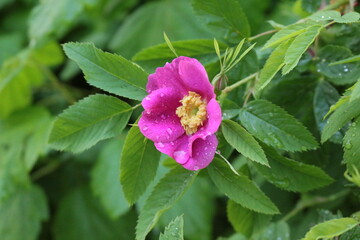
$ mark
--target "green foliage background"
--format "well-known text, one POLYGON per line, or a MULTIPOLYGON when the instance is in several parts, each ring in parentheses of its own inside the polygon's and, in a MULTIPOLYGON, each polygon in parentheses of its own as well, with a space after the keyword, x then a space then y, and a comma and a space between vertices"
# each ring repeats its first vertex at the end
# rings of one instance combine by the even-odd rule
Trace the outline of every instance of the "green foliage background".
POLYGON ((109 240, 126 239, 253 240, 330 239, 353 240, 360 239, 359 215, 360 185, 360 106, 360 35, 359 8, 353 0, 318 1, 314 0, 103 0, 1 0, 0 8, 0 240, 7 240, 109 240), (208 168, 200 171, 190 172, 156 150, 152 142, 141 135, 136 122, 141 113, 140 101, 146 96, 147 75, 175 57, 162 37, 165 31, 177 54, 196 58, 204 64, 210 79, 227 79, 217 91, 223 112, 223 122, 218 134, 220 152, 208 168), (224 75, 220 75, 219 56, 223 58, 227 48, 234 53, 237 45, 245 37, 245 43, 239 54, 249 51, 243 59, 224 75), (218 49, 214 48, 214 37, 218 42, 218 49), (255 42, 254 49, 247 48, 255 42), (327 11, 318 12, 320 7, 327 11))

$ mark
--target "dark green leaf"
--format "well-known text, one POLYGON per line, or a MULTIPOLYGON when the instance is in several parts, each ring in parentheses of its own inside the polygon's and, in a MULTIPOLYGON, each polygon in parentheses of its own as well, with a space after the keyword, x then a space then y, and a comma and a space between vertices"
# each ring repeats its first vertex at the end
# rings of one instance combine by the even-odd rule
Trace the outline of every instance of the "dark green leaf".
POLYGON ((356 169, 360 169, 360 160, 359 162, 360 156, 360 117, 358 117, 350 126, 348 130, 345 135, 343 143, 344 151, 344 160, 347 165, 348 170, 353 173, 354 171, 354 166, 356 169))
POLYGON ((223 120, 222 125, 222 131, 227 142, 233 147, 240 153, 251 160, 267 166, 268 166, 268 162, 264 153, 262 149, 256 140, 243 128, 237 123, 230 120, 223 120))
POLYGON ((256 212, 267 214, 276 214, 280 212, 275 205, 271 201, 254 183, 245 176, 235 174, 225 162, 221 159, 215 157, 213 161, 208 168, 209 175, 220 191, 221 191, 225 194, 232 200, 246 208, 247 208, 256 212))
POLYGON ((280 188, 285 190, 299 192, 305 192, 328 185, 333 181, 322 169, 315 166, 310 165, 295 161, 291 159, 284 157, 279 154, 273 149, 264 145, 263 147, 267 156, 269 160, 270 168, 254 163, 255 167, 261 174, 261 175, 271 183, 280 188))
POLYGON ((155 177, 159 162, 160 152, 155 149, 153 142, 146 138, 140 131, 138 126, 133 126, 130 130, 126 138, 121 158, 121 181, 126 199, 131 204, 135 203, 138 199, 145 191, 148 186, 155 177))
POLYGON ((126 125, 133 109, 126 103, 114 97, 100 94, 96 94, 83 99, 71 106, 58 116, 54 124, 49 140, 52 147, 61 150, 66 150, 76 152, 80 152, 94 145, 101 140, 113 137, 119 135, 126 125))
POLYGON ((359 21, 360 17, 360 14, 357 12, 348 12, 350 13, 346 13, 345 15, 334 18, 334 21, 338 23, 353 23, 359 21))
POLYGON ((92 43, 65 43, 63 46, 65 52, 68 57, 77 63, 84 73, 85 77, 89 84, 114 94, 137 100, 141 100, 146 96, 145 86, 147 82, 147 73, 137 65, 118 55, 105 52, 97 48, 92 43))
POLYGON ((195 10, 198 14, 202 16, 209 26, 213 28, 222 35, 225 39, 229 39, 238 41, 242 38, 250 36, 250 29, 248 21, 246 16, 241 7, 239 2, 235 0, 193 0, 193 6, 195 10), (234 39, 234 34, 237 36, 234 39))
POLYGON ((185 169, 181 166, 177 166, 170 171, 166 176, 162 178, 158 184, 157 184, 147 200, 146 201, 144 206, 140 213, 136 229, 136 240, 144 240, 146 236, 151 230, 157 222, 161 214, 173 206, 182 196, 191 184, 197 175, 198 171, 189 171, 185 169))
POLYGON ((310 149, 315 149, 318 145, 316 141, 309 131, 299 122, 294 117, 290 115, 283 109, 265 100, 256 100, 251 102, 241 110, 239 115, 242 125, 252 134, 267 144, 276 147, 289 151, 304 151, 310 149))
POLYGON ((260 234, 255 238, 258 240, 267 240, 271 239, 282 240, 290 240, 290 231, 289 227, 287 223, 282 221, 278 221, 280 222, 272 223, 260 234))

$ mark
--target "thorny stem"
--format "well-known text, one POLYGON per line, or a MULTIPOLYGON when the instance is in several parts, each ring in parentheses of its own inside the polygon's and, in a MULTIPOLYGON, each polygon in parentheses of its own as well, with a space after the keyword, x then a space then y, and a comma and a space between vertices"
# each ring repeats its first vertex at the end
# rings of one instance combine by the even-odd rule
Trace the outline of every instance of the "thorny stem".
POLYGON ((344 190, 339 192, 335 194, 328 196, 329 197, 316 196, 310 199, 302 199, 296 204, 295 208, 286 215, 280 220, 285 221, 286 221, 293 217, 299 213, 303 210, 309 207, 311 207, 320 204, 334 201, 338 199, 347 195, 350 191, 347 189, 344 190))
POLYGON ((256 72, 252 74, 231 85, 222 90, 223 93, 227 93, 240 86, 248 82, 257 76, 258 72, 256 72))

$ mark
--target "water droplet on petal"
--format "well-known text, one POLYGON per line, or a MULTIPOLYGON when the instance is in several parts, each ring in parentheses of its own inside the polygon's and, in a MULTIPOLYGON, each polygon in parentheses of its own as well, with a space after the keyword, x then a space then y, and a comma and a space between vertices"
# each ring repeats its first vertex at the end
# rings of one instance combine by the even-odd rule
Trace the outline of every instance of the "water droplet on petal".
POLYGON ((143 126, 142 129, 144 132, 148 130, 148 127, 147 126, 143 126))
POLYGON ((163 113, 161 116, 161 117, 163 120, 167 118, 166 117, 163 113))
POLYGON ((144 98, 146 99, 144 100, 150 101, 152 99, 148 96, 144 98))
POLYGON ((164 97, 164 93, 162 93, 161 92, 160 97, 164 97))
POLYGON ((322 16, 321 16, 322 19, 326 17, 322 16))
POLYGON ((194 170, 196 171, 200 169, 199 168, 198 166, 194 166, 194 170))
POLYGON ((174 158, 175 158, 177 162, 181 164, 186 162, 188 159, 189 158, 185 151, 181 151, 183 150, 174 152, 174 158))
POLYGON ((171 133, 173 132, 171 128, 167 128, 166 130, 169 134, 173 134, 171 133))
POLYGON ((165 145, 161 142, 159 142, 157 143, 158 147, 163 148, 164 146, 165 145))

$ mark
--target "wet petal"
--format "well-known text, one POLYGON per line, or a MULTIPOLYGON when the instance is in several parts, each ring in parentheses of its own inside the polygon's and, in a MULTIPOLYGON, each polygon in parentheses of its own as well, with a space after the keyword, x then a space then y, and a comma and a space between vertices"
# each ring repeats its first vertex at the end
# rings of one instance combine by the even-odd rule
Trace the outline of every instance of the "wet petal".
POLYGON ((217 131, 221 123, 222 119, 222 114, 221 109, 219 104, 214 97, 207 105, 207 120, 204 125, 204 126, 200 128, 197 132, 192 135, 190 140, 192 143, 195 139, 200 138, 204 139, 208 136, 211 135, 217 131))
POLYGON ((183 163, 183 167, 189 170, 198 170, 206 167, 210 164, 214 157, 215 153, 218 143, 218 141, 215 134, 208 136, 204 139, 200 138, 197 138, 192 144, 192 155, 184 165, 183 163))
POLYGON ((144 136, 155 142, 170 142, 175 140, 179 137, 184 134, 184 130, 180 123, 179 117, 175 113, 174 111, 170 111, 156 112, 147 113, 144 111, 138 123, 140 130, 144 136))
POLYGON ((176 89, 172 88, 161 88, 154 91, 144 98, 142 102, 142 105, 147 112, 157 111, 158 112, 163 112, 168 110, 172 110, 175 112, 177 107, 181 105, 180 100, 182 99, 182 95, 176 89))
POLYGON ((166 143, 155 143, 156 148, 161 152, 168 155, 177 161, 178 163, 183 164, 187 162, 190 156, 189 151, 189 137, 184 134, 184 135, 173 141, 166 143))
POLYGON ((188 91, 192 91, 198 93, 204 97, 208 101, 215 97, 214 88, 209 81, 207 74, 205 69, 201 63, 195 59, 189 58, 179 62, 179 74, 185 86, 188 91))

